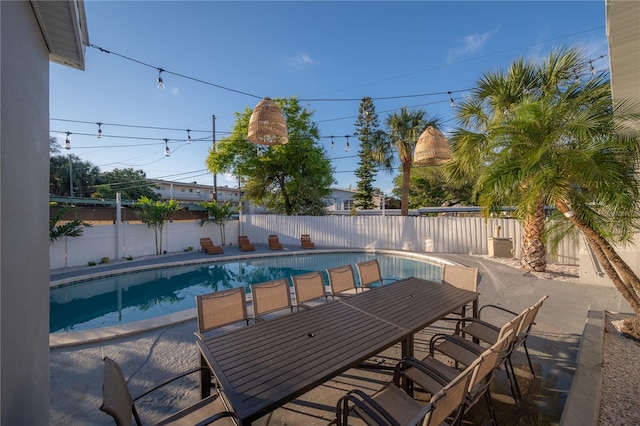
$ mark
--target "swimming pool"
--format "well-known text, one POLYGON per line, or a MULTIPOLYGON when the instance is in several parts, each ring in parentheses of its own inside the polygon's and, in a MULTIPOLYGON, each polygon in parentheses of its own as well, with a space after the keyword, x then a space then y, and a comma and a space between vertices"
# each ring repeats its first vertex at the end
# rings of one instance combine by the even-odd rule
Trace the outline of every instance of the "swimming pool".
POLYGON ((272 280, 343 265, 356 263, 376 258, 379 262, 384 277, 403 278, 414 276, 439 281, 441 273, 439 265, 415 258, 396 255, 356 252, 316 253, 215 261, 210 263, 154 269, 111 276, 52 288, 50 292, 50 332, 54 333, 87 330, 130 323, 195 308, 195 295, 208 293, 235 287, 244 287, 248 293, 251 284, 272 280))

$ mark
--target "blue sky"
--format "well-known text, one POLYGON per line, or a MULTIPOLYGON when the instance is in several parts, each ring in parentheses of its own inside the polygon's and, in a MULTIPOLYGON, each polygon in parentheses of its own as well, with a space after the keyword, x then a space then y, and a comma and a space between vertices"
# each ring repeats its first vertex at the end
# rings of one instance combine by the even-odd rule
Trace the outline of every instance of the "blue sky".
MULTIPOLYGON (((51 133, 64 146, 65 132, 71 132, 71 153, 100 167, 102 171, 128 167, 144 170, 149 178, 213 184, 204 162, 212 142, 212 115, 216 116, 216 140, 220 140, 232 130, 236 112, 255 106, 263 96, 278 97, 298 96, 314 114, 326 150, 335 169, 336 187, 356 187, 358 139, 349 138, 350 150, 345 152, 346 135, 352 135, 361 97, 390 98, 373 100, 382 124, 388 114, 404 106, 422 109, 445 120, 444 132, 456 125, 447 92, 451 91, 454 101, 463 97, 484 72, 507 67, 518 58, 542 59, 553 47, 574 46, 582 48, 598 71, 608 68, 607 48, 604 1, 520 1, 374 2, 364 1, 332 2, 104 1, 85 1, 90 43, 113 53, 87 47, 85 72, 51 63, 50 100, 51 133), (164 91, 156 87, 159 67, 163 69, 164 91), (192 143, 186 144, 187 129, 191 129, 192 143), (95 136, 100 121, 104 137, 95 136), (164 156, 166 137, 171 156, 164 156), (329 147, 332 134, 335 148, 329 147)), ((393 174, 379 172, 376 186, 389 193, 393 174)), ((218 185, 236 186, 236 179, 219 174, 218 185)))

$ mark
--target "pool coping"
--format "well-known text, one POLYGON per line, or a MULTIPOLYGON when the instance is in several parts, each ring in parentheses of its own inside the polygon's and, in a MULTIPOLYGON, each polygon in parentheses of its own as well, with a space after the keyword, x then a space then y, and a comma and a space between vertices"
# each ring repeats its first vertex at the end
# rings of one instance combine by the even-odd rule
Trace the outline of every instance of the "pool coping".
MULTIPOLYGON (((301 250, 296 248, 277 252, 262 252, 222 255, 214 258, 208 257, 178 261, 170 261, 163 263, 144 264, 144 259, 136 266, 128 266, 124 262, 122 268, 117 267, 105 270, 82 274, 86 270, 79 270, 77 275, 73 277, 50 281, 50 288, 55 288, 77 282, 134 272, 147 270, 227 261, 307 254, 356 253, 369 253, 393 255, 423 260, 438 264, 451 264, 451 261, 424 253, 410 252, 401 250, 344 248, 301 250)), ((117 338, 126 337, 148 331, 193 320, 196 318, 196 307, 182 311, 124 324, 104 327, 89 330, 49 333, 49 348, 55 348, 66 347, 109 340, 117 338)))

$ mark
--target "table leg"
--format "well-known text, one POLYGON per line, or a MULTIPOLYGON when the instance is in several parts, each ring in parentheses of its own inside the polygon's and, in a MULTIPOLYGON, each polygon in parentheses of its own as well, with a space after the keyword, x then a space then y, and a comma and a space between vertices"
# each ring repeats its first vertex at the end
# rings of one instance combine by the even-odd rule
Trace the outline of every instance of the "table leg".
MULTIPOLYGON (((410 334, 401 342, 401 348, 402 358, 409 357, 414 357, 414 334, 410 334)), ((409 396, 413 397, 413 387, 409 380, 404 379, 406 380, 402 380, 402 388, 409 396)))
MULTIPOLYGON (((203 399, 210 396, 211 378, 211 373, 208 368, 200 370, 200 386, 201 398, 203 399)), ((200 353, 200 367, 209 367, 203 355, 200 353)))

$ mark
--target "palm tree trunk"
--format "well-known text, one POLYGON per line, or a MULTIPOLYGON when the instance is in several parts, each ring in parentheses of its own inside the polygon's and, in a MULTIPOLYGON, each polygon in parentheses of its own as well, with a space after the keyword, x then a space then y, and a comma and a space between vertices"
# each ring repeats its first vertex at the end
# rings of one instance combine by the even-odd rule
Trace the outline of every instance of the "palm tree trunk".
POLYGON ((640 280, 630 267, 626 263, 617 253, 609 243, 609 242, 574 214, 568 206, 564 204, 558 203, 557 207, 568 219, 572 223, 586 236, 587 242, 594 252, 598 261, 602 266, 616 288, 630 305, 636 314, 640 316, 640 297, 637 291, 640 286, 640 280), (620 275, 620 272, 625 277, 625 281, 620 275))
POLYGON ((521 262, 522 268, 528 271, 545 272, 547 264, 546 256, 547 252, 546 247, 543 241, 543 236, 545 228, 545 224, 544 203, 539 203, 534 214, 530 214, 525 217, 523 228, 523 236, 521 262))
POLYGON ((411 160, 402 163, 403 174, 402 179, 402 188, 401 211, 401 216, 408 216, 408 202, 410 183, 411 160))

